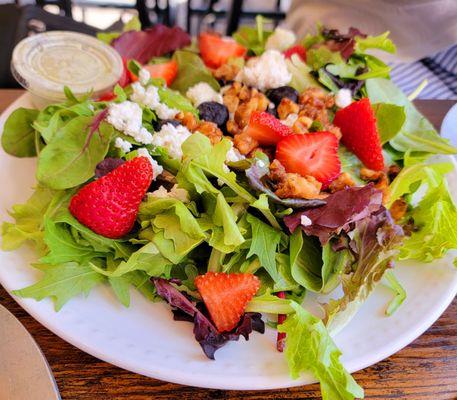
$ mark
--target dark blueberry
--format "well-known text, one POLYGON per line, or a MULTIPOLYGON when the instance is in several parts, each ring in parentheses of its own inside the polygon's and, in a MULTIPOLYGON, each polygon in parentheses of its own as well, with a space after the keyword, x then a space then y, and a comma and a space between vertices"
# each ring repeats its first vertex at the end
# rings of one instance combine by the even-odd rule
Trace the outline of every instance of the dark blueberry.
POLYGON ((175 127, 177 127, 182 124, 178 121, 173 119, 168 119, 170 120, 158 120, 156 124, 157 124, 156 129, 158 131, 161 129, 163 125, 170 124, 174 126, 175 127))
POLYGON ((289 86, 283 86, 275 89, 271 89, 266 92, 267 97, 268 97, 277 107, 283 98, 287 98, 297 103, 299 94, 298 93, 295 89, 289 86))
POLYGON ((228 120, 229 118, 229 114, 228 110, 226 106, 217 102, 212 101, 206 102, 201 103, 198 107, 199 114, 201 119, 206 121, 215 123, 218 127, 223 128, 228 120))

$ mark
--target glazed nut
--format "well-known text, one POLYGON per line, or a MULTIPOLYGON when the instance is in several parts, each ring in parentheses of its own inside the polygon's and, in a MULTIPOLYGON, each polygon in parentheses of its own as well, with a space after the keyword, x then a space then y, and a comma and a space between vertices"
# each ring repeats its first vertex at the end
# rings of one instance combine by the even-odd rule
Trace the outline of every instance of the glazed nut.
POLYGON ((234 136, 234 141, 233 139, 234 146, 238 149, 241 154, 246 155, 259 146, 259 143, 253 138, 247 134, 245 133, 241 133, 234 136))
POLYGON ((313 122, 311 118, 304 116, 299 116, 293 125, 292 128, 293 132, 299 134, 305 134, 309 132, 309 128, 310 128, 313 122))
POLYGON ((190 112, 186 111, 184 112, 180 112, 176 115, 175 119, 177 120, 188 129, 193 132, 197 127, 198 126, 198 122, 194 114, 190 112))
POLYGON ((389 210, 394 220, 397 221, 401 220, 405 215, 407 211, 407 204, 403 198, 401 198, 394 201, 389 210))
POLYGON ((355 185, 355 183, 352 178, 347 172, 343 172, 329 185, 329 189, 331 193, 346 189, 355 185))
POLYGON ((201 133, 208 137, 213 145, 221 141, 223 134, 221 130, 219 129, 215 123, 206 121, 202 121, 198 126, 196 130, 201 133))
POLYGON ((278 183, 275 193, 278 197, 283 198, 295 198, 312 199, 321 198, 320 191, 322 184, 315 179, 314 177, 310 176, 302 176, 298 174, 292 173, 287 173, 283 180, 278 183))
POLYGON ((232 135, 236 135, 240 133, 242 131, 234 120, 228 120, 226 124, 227 132, 232 135))
POLYGON ((297 114, 300 110, 298 104, 297 104, 288 98, 283 98, 277 108, 278 115, 280 120, 286 119, 289 114, 297 114))
POLYGON ((380 180, 384 174, 382 171, 377 171, 364 167, 363 166, 360 170, 360 178, 366 181, 373 182, 380 180))
POLYGON ((239 105, 240 101, 236 94, 229 93, 229 91, 223 94, 223 102, 224 104, 227 108, 230 113, 235 113, 239 105))
POLYGON ((213 71, 213 74, 216 79, 221 80, 226 82, 234 80, 240 69, 238 66, 231 64, 223 64, 222 66, 213 71))
POLYGON ((243 128, 249 123, 250 117, 253 111, 257 110, 258 104, 258 99, 256 98, 251 98, 250 100, 239 105, 234 115, 235 122, 237 123, 240 128, 243 128))

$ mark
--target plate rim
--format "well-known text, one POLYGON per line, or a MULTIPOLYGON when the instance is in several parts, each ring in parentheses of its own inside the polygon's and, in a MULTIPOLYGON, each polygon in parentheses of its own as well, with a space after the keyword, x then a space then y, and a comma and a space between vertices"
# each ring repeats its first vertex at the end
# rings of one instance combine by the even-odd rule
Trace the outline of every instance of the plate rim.
MULTIPOLYGON (((19 298, 13 294, 1 279, 0 274, 0 283, 14 300, 29 314, 36 320, 56 335, 70 344, 94 357, 117 367, 151 378, 173 383, 209 389, 232 390, 267 390, 280 389, 308 385, 316 381, 299 379, 295 380, 289 379, 279 383, 273 378, 269 384, 266 376, 260 376, 254 381, 244 384, 237 383, 231 380, 227 380, 221 385, 221 381, 213 382, 203 375, 175 373, 167 368, 161 373, 160 369, 153 374, 138 367, 130 362, 98 350, 95 346, 88 345, 67 333, 51 320, 41 315, 39 310, 33 306, 36 300, 19 298)), ((448 296, 441 303, 430 312, 420 326, 415 329, 402 334, 388 349, 365 357, 363 362, 351 361, 345 364, 349 372, 353 373, 373 365, 391 356, 406 347, 420 336, 436 322, 453 301, 457 294, 457 279, 454 288, 450 286, 448 296)), ((6 108, 0 116, 0 129, 2 129, 5 120, 10 113, 19 106, 23 105, 24 101, 29 101, 29 96, 27 92, 20 96, 6 108)), ((455 166, 457 166, 456 159, 450 157, 455 166)))

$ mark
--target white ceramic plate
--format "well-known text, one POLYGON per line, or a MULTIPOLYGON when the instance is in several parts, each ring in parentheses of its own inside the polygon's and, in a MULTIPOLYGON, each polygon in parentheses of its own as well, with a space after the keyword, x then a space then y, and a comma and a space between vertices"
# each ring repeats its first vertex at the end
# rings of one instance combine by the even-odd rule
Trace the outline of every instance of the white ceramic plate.
MULTIPOLYGON (((161 303, 152 304, 136 293, 132 293, 132 304, 128 310, 116 301, 108 287, 98 287, 86 298, 78 297, 70 301, 60 312, 56 313, 49 298, 40 302, 30 299, 15 298, 18 303, 36 319, 60 337, 93 356, 134 372, 162 380, 201 387, 227 389, 272 389, 306 384, 314 381, 310 375, 297 380, 290 380, 283 356, 275 350, 275 332, 269 329, 265 335, 253 334, 249 341, 230 342, 216 353, 216 361, 207 360, 193 337, 191 324, 183 322, 174 322, 168 305, 161 303)), ((342 360, 349 371, 353 372, 371 365, 397 352, 425 331, 443 312, 457 293, 457 275, 450 256, 432 264, 422 265, 411 263, 398 265, 396 273, 408 293, 408 298, 399 310, 390 318, 384 316, 385 307, 392 294, 380 285, 348 326, 335 337, 336 343, 344 354, 342 360)), ((6 210, 16 203, 24 201, 31 192, 34 182, 35 160, 13 158, 0 151, 0 181, 2 186, 0 204, 0 221, 8 218, 6 210)), ((0 252, 0 282, 9 292, 35 282, 40 274, 28 265, 35 260, 34 252, 27 247, 13 252, 0 252)), ((6 115, 19 106, 30 106, 28 96, 23 96, 13 104, 0 119, 0 127, 3 125, 6 115)), ((453 174, 449 182, 457 182, 457 174, 453 174)), ((452 190, 457 193, 455 185, 452 190)))

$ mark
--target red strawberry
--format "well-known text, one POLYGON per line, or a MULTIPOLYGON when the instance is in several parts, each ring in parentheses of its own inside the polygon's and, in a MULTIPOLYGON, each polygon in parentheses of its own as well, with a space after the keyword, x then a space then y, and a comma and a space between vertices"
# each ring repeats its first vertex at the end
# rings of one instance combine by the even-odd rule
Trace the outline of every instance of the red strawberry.
POLYGON ((195 278, 195 284, 211 316, 212 320, 216 326, 219 332, 231 331, 238 323, 244 312, 246 306, 258 290, 260 286, 260 282, 258 278, 252 274, 244 273, 219 273, 209 272, 195 278))
POLYGON ((342 135, 342 142, 350 150, 361 160, 366 167, 375 170, 384 170, 384 161, 382 151, 382 147, 376 124, 376 119, 369 98, 365 98, 352 103, 348 106, 337 111, 333 123, 341 129, 342 135))
POLYGON ((234 40, 232 38, 222 37, 216 34, 206 32, 199 35, 199 47, 201 56, 207 66, 214 68, 217 68, 226 63, 230 57, 242 57, 247 53, 247 49, 239 44, 234 40))
POLYGON ((137 157, 124 163, 106 175, 86 185, 72 197, 69 207, 70 212, 78 221, 100 235, 110 238, 119 238, 129 233, 133 226, 138 212, 139 206, 152 180, 153 174, 151 163, 146 157, 137 157))
POLYGON ((258 141, 260 144, 265 146, 274 145, 285 137, 290 135, 293 133, 290 127, 282 123, 272 115, 266 112, 258 112, 256 111, 251 114, 248 126, 245 132, 250 136, 258 141))
POLYGON ((178 72, 178 66, 175 60, 171 60, 168 62, 158 64, 154 64, 144 65, 143 68, 149 71, 152 78, 163 78, 166 82, 168 87, 172 83, 176 76, 178 72))
POLYGON ((323 188, 327 188, 328 184, 338 177, 341 171, 341 164, 337 154, 338 146, 338 140, 335 135, 329 132, 317 132, 301 135, 292 135, 280 141, 277 146, 276 154, 276 158, 285 168, 287 172, 302 174, 303 176, 310 175, 314 177, 323 184, 323 188))
POLYGON ((283 53, 285 57, 285 58, 289 59, 291 58, 293 54, 297 54, 303 61, 306 61, 306 50, 303 46, 299 45, 295 45, 285 50, 283 53))

